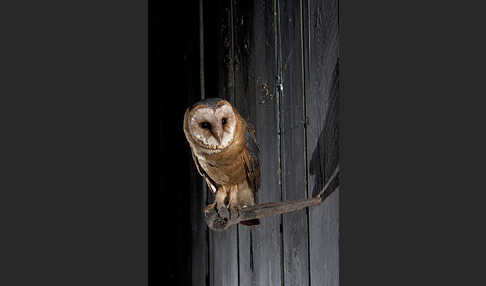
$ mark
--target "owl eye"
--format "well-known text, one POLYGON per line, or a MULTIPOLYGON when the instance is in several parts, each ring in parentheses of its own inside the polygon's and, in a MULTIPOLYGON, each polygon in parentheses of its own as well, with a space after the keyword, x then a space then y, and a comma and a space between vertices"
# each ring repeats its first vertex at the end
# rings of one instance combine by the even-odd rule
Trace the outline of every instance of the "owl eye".
POLYGON ((227 122, 227 118, 222 118, 222 125, 225 125, 227 122))
POLYGON ((210 129, 211 125, 209 122, 202 122, 201 124, 200 122, 200 127, 204 129, 210 129))

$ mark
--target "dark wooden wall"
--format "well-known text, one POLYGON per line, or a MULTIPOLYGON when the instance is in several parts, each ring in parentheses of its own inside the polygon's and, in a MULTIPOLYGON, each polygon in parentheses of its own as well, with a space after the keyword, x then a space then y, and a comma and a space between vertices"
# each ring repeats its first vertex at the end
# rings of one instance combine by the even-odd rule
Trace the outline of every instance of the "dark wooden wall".
MULTIPOLYGON (((185 98, 223 97, 233 103, 244 117, 256 126, 261 153, 262 184, 258 197, 258 203, 305 198, 317 194, 337 164, 339 151, 338 140, 339 134, 338 119, 339 102, 338 5, 337 0, 268 1, 264 0, 194 0, 188 7, 195 19, 188 30, 192 36, 186 48, 185 60, 188 70, 192 68, 188 84, 192 87, 185 98), (193 72, 199 66, 198 74, 193 72)), ((260 226, 252 228, 236 225, 223 232, 209 231, 204 222, 203 207, 213 199, 192 166, 189 174, 190 182, 189 216, 191 231, 181 233, 191 235, 191 246, 186 256, 190 261, 187 279, 192 281, 192 285, 222 286, 269 285, 322 285, 337 286, 339 282, 339 191, 334 193, 320 206, 285 215, 263 218, 260 226)))

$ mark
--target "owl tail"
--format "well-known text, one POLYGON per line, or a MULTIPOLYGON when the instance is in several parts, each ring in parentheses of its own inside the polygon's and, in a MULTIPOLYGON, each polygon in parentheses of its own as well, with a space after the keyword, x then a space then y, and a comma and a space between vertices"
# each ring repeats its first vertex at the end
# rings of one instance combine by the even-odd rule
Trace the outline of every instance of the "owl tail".
POLYGON ((240 224, 247 226, 253 226, 258 225, 260 224, 260 220, 258 219, 250 219, 252 220, 241 221, 240 224))

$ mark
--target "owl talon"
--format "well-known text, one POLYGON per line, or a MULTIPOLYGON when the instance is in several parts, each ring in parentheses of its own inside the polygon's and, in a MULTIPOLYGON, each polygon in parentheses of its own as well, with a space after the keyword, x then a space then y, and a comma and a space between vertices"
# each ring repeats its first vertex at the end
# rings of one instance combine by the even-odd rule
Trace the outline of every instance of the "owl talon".
POLYGON ((220 230, 224 229, 227 223, 227 220, 226 219, 218 218, 216 219, 215 219, 213 223, 213 227, 218 230, 220 230))
POLYGON ((234 219, 238 217, 239 217, 239 208, 231 208, 230 211, 230 219, 234 219))
POLYGON ((211 229, 221 231, 225 229, 227 225, 228 220, 224 218, 221 218, 217 212, 217 208, 212 208, 208 211, 210 212, 205 213, 205 219, 207 224, 211 229))
POLYGON ((229 209, 225 207, 220 207, 222 208, 217 209, 218 216, 222 218, 227 220, 228 219, 230 218, 230 214, 229 209))

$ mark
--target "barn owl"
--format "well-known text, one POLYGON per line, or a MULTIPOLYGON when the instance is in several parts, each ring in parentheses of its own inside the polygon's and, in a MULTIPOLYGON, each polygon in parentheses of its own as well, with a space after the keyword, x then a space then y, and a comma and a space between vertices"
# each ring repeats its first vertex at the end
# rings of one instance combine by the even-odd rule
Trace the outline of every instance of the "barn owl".
MULTIPOLYGON (((205 180, 209 188, 215 195, 215 201, 206 208, 208 210, 214 207, 218 210, 224 207, 229 208, 242 208, 255 205, 255 195, 259 188, 260 182, 260 172, 258 155, 259 151, 256 140, 255 129, 249 126, 234 107, 228 101, 218 98, 209 98, 198 102, 186 110, 184 118, 184 132, 191 149, 194 162, 199 173, 205 180)), ((259 225, 259 219, 240 222, 245 225, 259 225)))

